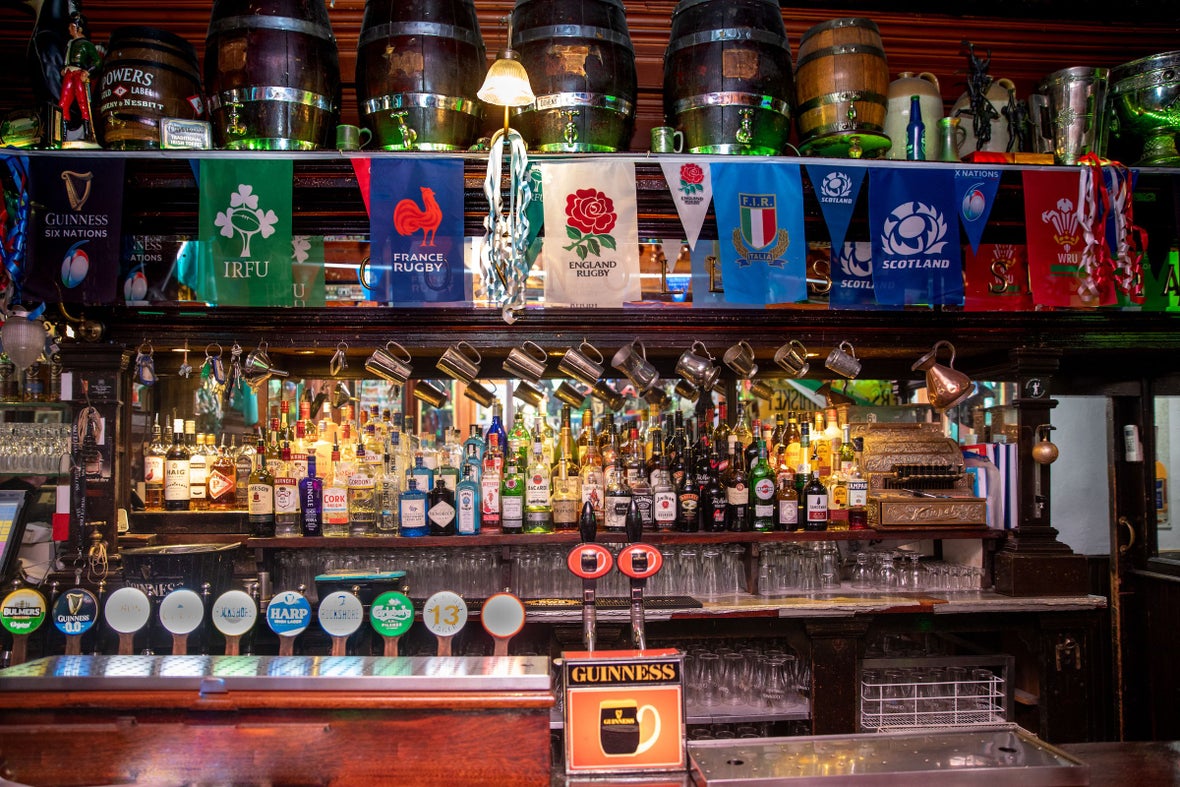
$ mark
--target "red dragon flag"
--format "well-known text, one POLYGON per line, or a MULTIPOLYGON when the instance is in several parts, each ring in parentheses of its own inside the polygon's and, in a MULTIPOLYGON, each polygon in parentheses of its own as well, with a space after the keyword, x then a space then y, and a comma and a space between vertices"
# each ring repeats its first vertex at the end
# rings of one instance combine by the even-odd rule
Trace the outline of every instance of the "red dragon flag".
POLYGON ((547 303, 600 308, 616 307, 642 298, 640 272, 634 164, 629 162, 548 162, 541 164, 546 234, 543 250, 545 277, 545 295, 547 303))
POLYGON ((373 159, 371 165, 370 191, 368 200, 370 216, 370 261, 363 271, 362 282, 370 299, 382 303, 406 306, 467 301, 470 288, 465 268, 463 225, 463 163, 459 160, 373 159))

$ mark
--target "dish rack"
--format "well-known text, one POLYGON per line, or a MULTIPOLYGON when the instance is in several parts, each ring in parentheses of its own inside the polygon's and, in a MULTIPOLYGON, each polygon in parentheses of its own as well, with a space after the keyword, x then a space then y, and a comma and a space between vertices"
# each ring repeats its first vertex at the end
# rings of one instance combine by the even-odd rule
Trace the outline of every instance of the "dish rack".
POLYGON ((1007 655, 983 656, 958 656, 863 660, 860 678, 860 725, 862 731, 890 731, 929 728, 966 727, 998 724, 1009 720, 1013 703, 1013 687, 1010 680, 1014 659, 1007 655))

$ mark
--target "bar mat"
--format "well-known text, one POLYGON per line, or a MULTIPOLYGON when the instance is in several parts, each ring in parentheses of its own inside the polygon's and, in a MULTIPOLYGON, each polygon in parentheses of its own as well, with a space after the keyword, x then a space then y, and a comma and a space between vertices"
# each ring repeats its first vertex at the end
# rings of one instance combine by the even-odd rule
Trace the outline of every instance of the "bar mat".
MULTIPOLYGON (((644 596, 644 609, 667 609, 702 608, 702 603, 689 596, 644 596)), ((541 599, 523 599, 526 610, 542 611, 548 610, 581 609, 582 600, 573 598, 543 598, 541 599)), ((622 597, 597 597, 595 606, 599 609, 630 609, 630 599, 622 597)))

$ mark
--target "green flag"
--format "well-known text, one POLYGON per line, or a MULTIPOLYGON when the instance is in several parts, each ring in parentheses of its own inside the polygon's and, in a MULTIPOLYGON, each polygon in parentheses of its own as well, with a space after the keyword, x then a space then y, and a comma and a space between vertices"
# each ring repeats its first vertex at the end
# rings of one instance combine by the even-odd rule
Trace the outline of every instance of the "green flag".
POLYGON ((295 235, 292 240, 293 305, 300 307, 325 307, 325 277, 324 266, 325 260, 324 237, 318 236, 295 235))
POLYGON ((1174 247, 1166 252, 1161 263, 1157 263, 1145 254, 1142 263, 1145 277, 1144 290, 1146 298, 1143 310, 1148 311, 1180 311, 1180 255, 1174 247))
POLYGON ((232 159, 202 159, 200 163, 200 206, 201 270, 192 285, 201 300, 221 305, 254 306, 290 306, 294 304, 292 265, 292 198, 293 164, 291 160, 266 159, 253 160, 236 157, 232 159))

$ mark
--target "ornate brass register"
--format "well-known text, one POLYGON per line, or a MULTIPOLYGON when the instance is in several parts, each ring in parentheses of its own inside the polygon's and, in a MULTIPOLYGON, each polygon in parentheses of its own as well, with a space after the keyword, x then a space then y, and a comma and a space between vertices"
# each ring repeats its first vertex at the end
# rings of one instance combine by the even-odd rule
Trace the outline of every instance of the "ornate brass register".
POLYGON ((965 465, 958 444, 943 435, 940 425, 931 423, 864 423, 852 425, 851 435, 864 437, 864 449, 859 468, 868 481, 868 525, 882 530, 893 527, 983 528, 987 526, 986 499, 972 496, 970 480, 964 469, 965 465))

